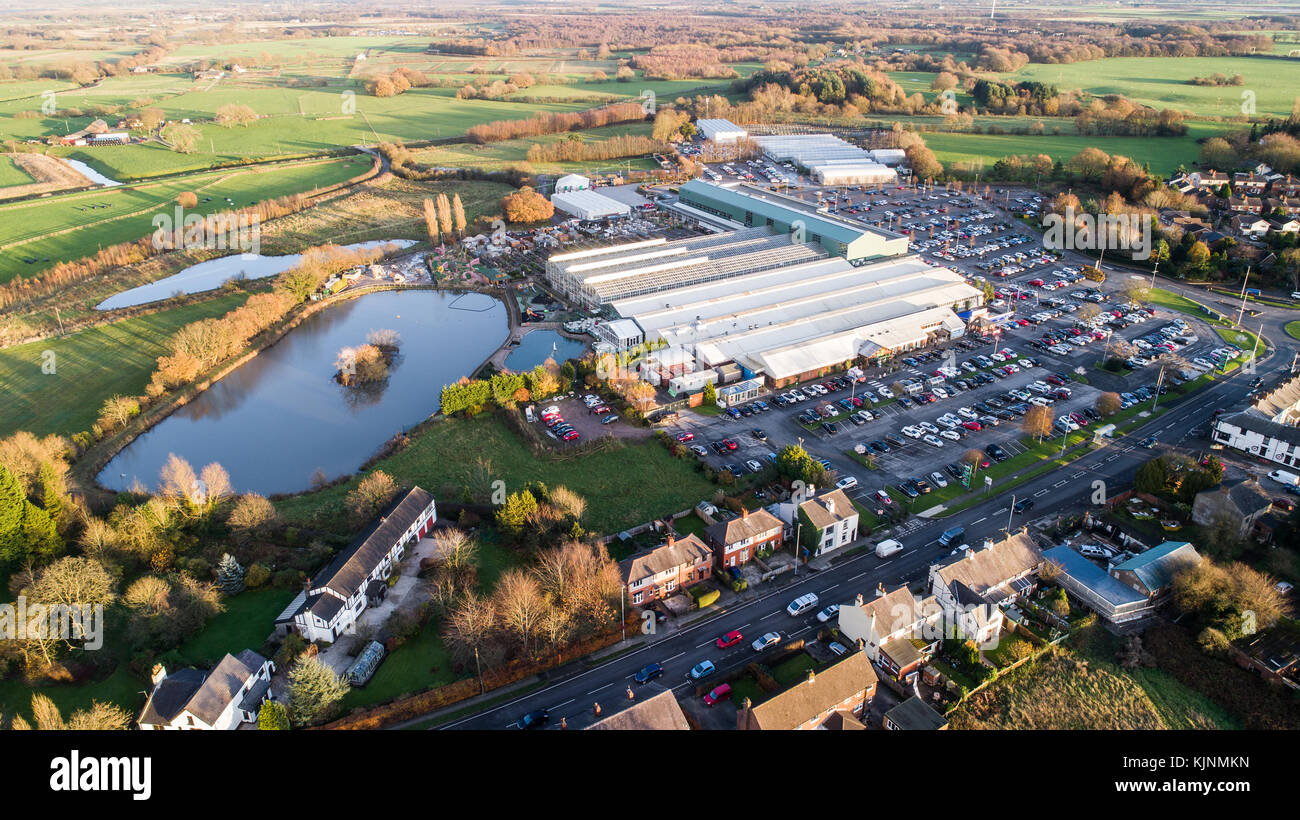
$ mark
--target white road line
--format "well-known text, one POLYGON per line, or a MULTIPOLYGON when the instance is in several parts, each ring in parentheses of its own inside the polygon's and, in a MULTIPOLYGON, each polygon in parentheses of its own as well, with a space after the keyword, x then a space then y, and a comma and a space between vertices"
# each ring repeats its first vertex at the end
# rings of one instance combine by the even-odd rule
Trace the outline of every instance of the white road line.
POLYGON ((836 584, 828 588, 821 591, 819 594, 825 594, 830 591, 838 587, 840 585, 836 584))
POLYGON ((760 618, 760 620, 765 620, 771 617, 777 616, 777 615, 781 614, 781 611, 778 611, 771 613, 760 618))
POLYGON ((667 663, 684 656, 684 651, 678 654, 669 658, 661 663, 667 663))
POLYGON ((608 688, 614 684, 611 683, 590 691, 586 695, 591 695, 603 690, 603 689, 608 688))
POLYGON ((1050 491, 1048 489, 1044 489, 1034 494, 1034 497, 1040 497, 1046 494, 1050 491))
POLYGON ((714 644, 714 640, 710 640, 696 646, 697 649, 714 644))
POLYGON ((1068 482, 1064 481, 1061 481, 1054 484, 1052 488, 1055 489, 1065 485, 1068 482))
POLYGON ((973 522, 973 524, 977 524, 981 523, 986 520, 987 520, 987 516, 979 519, 973 522))
POLYGON ((554 711, 560 708, 576 701, 576 697, 575 699, 571 699, 565 702, 552 707, 547 711, 554 711))
POLYGON ((860 578, 866 575, 868 573, 864 572, 847 579, 850 581, 857 580, 855 579, 860 578))

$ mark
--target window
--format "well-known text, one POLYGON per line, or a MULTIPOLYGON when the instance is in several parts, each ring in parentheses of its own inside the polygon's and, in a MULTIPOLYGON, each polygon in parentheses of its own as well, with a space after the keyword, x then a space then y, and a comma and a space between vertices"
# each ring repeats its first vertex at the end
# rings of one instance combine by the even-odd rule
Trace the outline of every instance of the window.
POLYGON ((665 592, 671 592, 675 590, 677 586, 676 578, 665 582, 664 587, 665 592))
POLYGON ((642 603, 643 599, 643 592, 635 592, 632 597, 632 603, 637 604, 642 603))

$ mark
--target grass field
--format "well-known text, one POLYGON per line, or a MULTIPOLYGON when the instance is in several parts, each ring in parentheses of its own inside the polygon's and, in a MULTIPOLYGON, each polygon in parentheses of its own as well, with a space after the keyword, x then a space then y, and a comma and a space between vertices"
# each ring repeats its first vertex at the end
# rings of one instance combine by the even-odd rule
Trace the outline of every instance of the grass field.
POLYGON ((100 248, 141 238, 153 232, 153 218, 160 213, 172 215, 178 194, 192 190, 201 199, 193 213, 210 213, 234 207, 245 207, 257 201, 310 190, 341 182, 365 172, 372 165, 369 157, 354 157, 292 164, 268 169, 232 169, 136 186, 104 189, 0 205, 0 284, 16 277, 35 275, 61 261, 69 261, 92 255, 100 248))
MULTIPOLYGON (((598 534, 609 534, 694 505, 717 489, 694 469, 694 461, 673 459, 662 446, 652 442, 630 443, 613 451, 568 458, 541 459, 532 455, 512 430, 496 417, 487 415, 471 419, 448 419, 433 424, 402 451, 379 462, 375 468, 389 473, 399 484, 418 484, 434 493, 444 485, 464 486, 478 457, 489 459, 492 479, 503 481, 510 492, 538 480, 552 487, 563 485, 592 501, 582 526, 598 534), (474 442, 474 448, 467 449, 464 442, 474 442)), ((283 518, 296 522, 315 520, 337 526, 344 497, 356 481, 276 502, 283 518)))
POLYGON ((1134 57, 1112 58, 1057 65, 1031 64, 1001 79, 1015 81, 1032 80, 1056 85, 1061 91, 1080 89, 1096 95, 1122 94, 1134 101, 1158 108, 1173 108, 1211 116, 1241 116, 1244 91, 1253 92, 1257 115, 1288 115, 1300 87, 1300 58, 1260 56, 1255 57, 1134 57), (1244 79, 1244 85, 1220 87, 1191 85, 1185 82, 1193 77, 1206 77, 1217 73, 1229 76, 1240 74, 1244 79))
POLYGON ((1181 165, 1191 166, 1198 159, 1200 148, 1194 136, 1154 138, 1136 137, 1100 137, 1069 134, 1036 136, 1030 135, 927 132, 922 136, 938 159, 947 165, 954 163, 982 163, 987 170, 1001 157, 1019 154, 1048 154, 1053 160, 1066 161, 1087 147, 1095 147, 1109 154, 1126 156, 1141 164, 1148 165, 1153 173, 1169 175, 1181 165))
MULTIPOLYGON (((526 162, 527 152, 532 145, 555 143, 567 135, 545 135, 537 137, 483 144, 463 143, 437 146, 415 152, 417 161, 426 165, 442 167, 465 167, 498 170, 526 162)), ((659 166, 649 157, 635 157, 627 160, 605 160, 589 162, 530 163, 530 168, 539 173, 560 174, 576 172, 598 173, 626 170, 629 166, 633 169, 654 169, 659 166)), ((626 125, 605 127, 581 132, 584 142, 595 143, 620 135, 651 136, 650 123, 635 123, 626 125)))
POLYGON ((80 331, 66 337, 0 349, 0 384, 4 385, 6 399, 0 406, 0 437, 23 429, 38 435, 54 433, 66 435, 91 428, 102 403, 114 394, 141 395, 159 356, 165 354, 168 339, 185 323, 224 314, 244 301, 245 295, 232 295, 80 331), (55 373, 48 375, 41 370, 46 351, 52 351, 55 373))
POLYGON ((178 653, 185 664, 202 668, 214 666, 228 653, 236 655, 245 649, 260 650, 273 628, 273 621, 289 603, 297 591, 265 587, 257 589, 250 589, 232 597, 223 598, 225 611, 211 619, 200 632, 180 647, 178 653))
POLYGON ((33 183, 34 179, 27 173, 17 166, 12 157, 7 155, 0 155, 0 188, 33 183))

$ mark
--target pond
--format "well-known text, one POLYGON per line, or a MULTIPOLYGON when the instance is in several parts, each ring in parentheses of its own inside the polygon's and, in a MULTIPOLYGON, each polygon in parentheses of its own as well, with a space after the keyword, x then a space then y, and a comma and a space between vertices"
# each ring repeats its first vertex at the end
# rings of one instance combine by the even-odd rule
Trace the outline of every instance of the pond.
MULTIPOLYGON (((235 254, 195 264, 171 276, 115 294, 96 306, 97 310, 108 310, 134 306, 170 298, 180 293, 198 293, 216 289, 231 279, 258 279, 277 275, 297 265, 301 258, 301 254, 274 256, 264 256, 257 254, 235 254)), ((416 244, 411 240, 380 240, 343 246, 348 249, 369 248, 389 244, 403 248, 416 244)))
POLYGON ((137 482, 153 490, 170 452, 188 460, 196 471, 214 460, 226 468, 237 492, 290 493, 308 489, 317 469, 330 478, 354 472, 392 436, 424 420, 439 408, 441 387, 473 372, 508 337, 508 318, 503 303, 482 293, 457 294, 426 290, 376 292, 326 308, 303 321, 282 340, 224 378, 128 445, 99 473, 98 482, 112 489, 128 489, 137 482), (400 335, 399 351, 385 381, 360 388, 343 387, 334 379, 339 349, 364 344, 369 330, 392 329, 400 335))
POLYGON ((567 359, 580 357, 587 348, 586 343, 569 339, 553 330, 534 330, 523 337, 519 345, 508 354, 504 363, 506 369, 517 372, 529 371, 549 358, 554 358, 557 363, 562 363, 567 359))
POLYGON ((120 186, 122 183, 107 177, 87 164, 79 160, 65 158, 64 161, 80 174, 84 176, 93 183, 106 187, 120 186))

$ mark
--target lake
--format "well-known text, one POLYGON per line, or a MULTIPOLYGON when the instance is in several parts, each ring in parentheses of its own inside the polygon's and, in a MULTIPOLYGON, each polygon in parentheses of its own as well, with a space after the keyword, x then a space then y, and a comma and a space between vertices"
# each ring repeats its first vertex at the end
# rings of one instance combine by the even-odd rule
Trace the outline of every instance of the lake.
MULTIPOLYGON (((115 294, 96 306, 96 310, 108 310, 139 305, 170 298, 179 293, 198 293, 216 289, 232 279, 257 279, 277 275, 297 265, 301 258, 301 253, 276 256, 264 256, 257 254, 234 254, 195 264, 171 276, 115 294)), ((411 240, 380 240, 343 246, 348 249, 369 248, 389 244, 404 248, 416 244, 411 240)))
POLYGON ((553 357, 558 364, 570 358, 580 357, 587 347, 585 343, 569 339, 552 330, 535 330, 524 336, 519 345, 508 354, 504 363, 506 369, 517 372, 531 370, 548 359, 553 357))
POLYGON ((482 293, 457 294, 425 290, 375 292, 329 307, 306 319, 282 340, 224 378, 127 446, 99 473, 98 482, 112 489, 129 489, 137 480, 147 488, 156 488, 161 467, 173 451, 198 469, 214 460, 226 468, 238 492, 291 493, 308 489, 317 468, 331 478, 353 472, 394 435, 420 422, 439 409, 441 386, 471 374, 508 337, 508 318, 503 303, 482 293), (368 331, 387 328, 400 333, 400 350, 384 383, 367 388, 347 388, 335 382, 335 358, 342 347, 364 344, 368 331))

